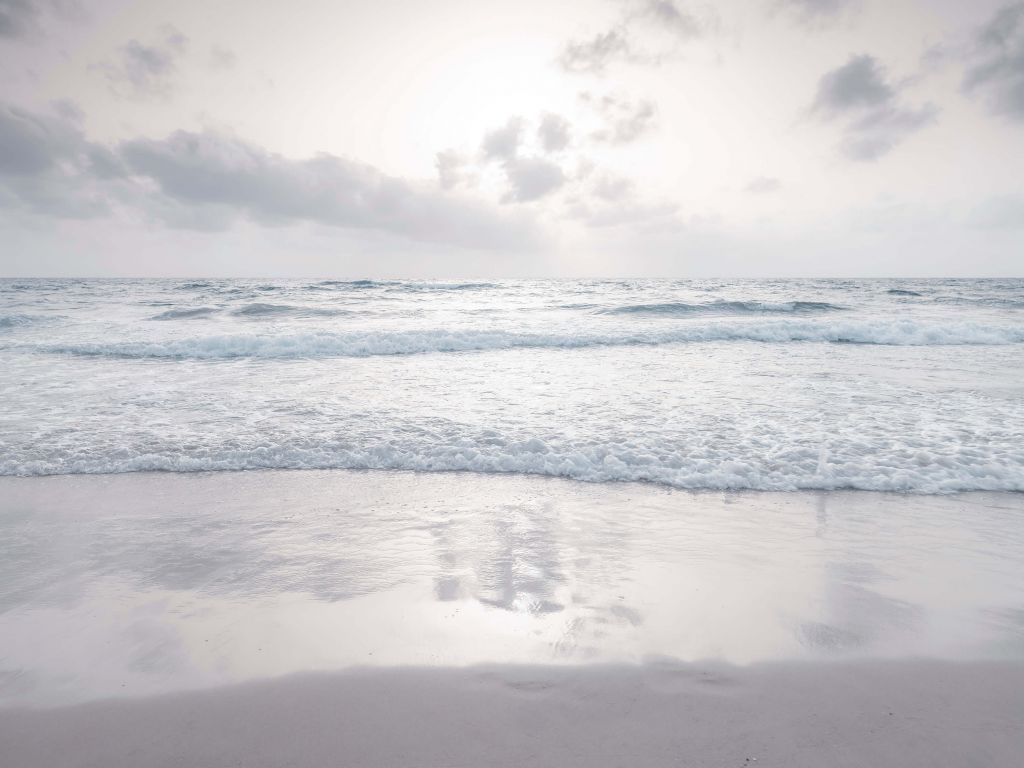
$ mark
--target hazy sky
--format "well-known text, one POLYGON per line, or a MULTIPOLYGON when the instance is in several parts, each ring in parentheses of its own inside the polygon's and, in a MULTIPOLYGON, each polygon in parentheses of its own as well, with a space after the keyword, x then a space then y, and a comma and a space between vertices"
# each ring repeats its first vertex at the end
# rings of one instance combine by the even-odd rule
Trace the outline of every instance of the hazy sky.
POLYGON ((1024 275, 1024 3, 953 0, 730 0, 710 4, 667 0, 345 0, 128 2, 119 0, 0 0, 0 275, 450 276, 863 276, 1024 275))

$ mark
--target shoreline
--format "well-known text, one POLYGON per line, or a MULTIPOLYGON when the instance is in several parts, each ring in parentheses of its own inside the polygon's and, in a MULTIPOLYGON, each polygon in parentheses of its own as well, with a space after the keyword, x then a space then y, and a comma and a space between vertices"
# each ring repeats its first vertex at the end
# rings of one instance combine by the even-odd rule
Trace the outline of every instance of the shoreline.
POLYGON ((649 484, 604 485, 544 477, 360 470, 264 470, 0 478, 0 763, 6 767, 221 765, 508 766, 880 766, 1012 765, 1024 748, 1024 732, 1013 718, 1024 709, 1024 496, 990 492, 929 496, 861 491, 797 492, 685 492, 649 484))
POLYGON ((779 496, 811 494, 858 494, 915 498, 944 498, 980 495, 1024 497, 1024 489, 997 489, 975 488, 937 492, 933 491, 863 488, 855 486, 825 487, 766 488, 744 487, 684 487, 649 479, 591 479, 555 474, 514 470, 504 471, 486 471, 474 469, 426 469, 390 467, 300 466, 258 466, 254 467, 229 467, 221 469, 145 469, 117 471, 57 472, 34 474, 0 474, 0 484, 11 481, 65 478, 115 478, 129 476, 157 477, 184 476, 258 475, 284 473, 375 475, 410 477, 450 476, 480 478, 507 478, 614 488, 636 486, 640 488, 659 489, 670 493, 698 495, 756 495, 779 496))

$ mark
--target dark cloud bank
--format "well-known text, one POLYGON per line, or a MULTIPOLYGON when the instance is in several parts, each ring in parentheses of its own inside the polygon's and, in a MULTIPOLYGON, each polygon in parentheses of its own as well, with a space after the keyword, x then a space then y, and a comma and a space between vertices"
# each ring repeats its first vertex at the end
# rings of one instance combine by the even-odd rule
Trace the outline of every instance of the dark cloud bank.
MULTIPOLYGON (((116 208, 130 210, 173 227, 221 230, 240 217, 270 226, 306 222, 342 227, 378 230, 417 240, 492 249, 529 247, 537 235, 528 221, 445 193, 432 186, 389 176, 370 166, 325 153, 306 159, 289 159, 233 137, 215 133, 178 131, 163 139, 140 138, 109 147, 87 141, 74 119, 39 115, 8 106, 0 106, 0 207, 56 218, 83 218, 109 214, 116 208)), ((544 184, 529 167, 522 170, 522 196, 544 184)))
POLYGON ((876 160, 889 152, 911 135, 931 124, 938 116, 938 109, 931 103, 912 108, 903 102, 901 88, 890 83, 883 66, 875 57, 864 54, 852 57, 843 65, 825 74, 820 80, 812 111, 823 119, 843 122, 844 136, 840 149, 849 158, 860 161, 876 160))
POLYGON ((977 32, 971 64, 964 78, 964 89, 970 94, 980 95, 987 103, 993 112, 1014 120, 1024 120, 1024 3, 1016 3, 1002 8, 977 32))

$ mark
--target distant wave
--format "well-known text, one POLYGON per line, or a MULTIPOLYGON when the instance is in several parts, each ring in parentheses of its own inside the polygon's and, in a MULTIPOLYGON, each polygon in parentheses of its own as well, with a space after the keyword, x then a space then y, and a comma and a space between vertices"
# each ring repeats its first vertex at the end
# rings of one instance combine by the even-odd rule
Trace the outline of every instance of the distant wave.
POLYGON ((131 358, 204 359, 360 357, 532 348, 581 348, 607 346, 656 345, 699 342, 759 342, 766 343, 811 342, 915 346, 946 345, 1002 345, 1024 343, 1024 326, 979 325, 974 323, 926 324, 914 321, 834 322, 789 320, 766 323, 716 323, 628 333, 529 333, 498 330, 451 330, 288 334, 276 335, 227 335, 154 342, 97 342, 36 346, 41 351, 62 354, 131 358))
POLYGON ((0 330, 6 330, 48 322, 51 318, 43 316, 27 314, 11 314, 7 315, 0 315, 0 330))
POLYGON ((891 295, 902 296, 915 297, 919 297, 923 295, 916 291, 904 289, 890 289, 886 292, 891 295))
POLYGON ((288 316, 327 317, 353 315, 359 313, 341 308, 329 308, 259 303, 250 303, 232 310, 231 314, 236 316, 247 317, 288 316))
POLYGON ((479 290, 500 287, 496 284, 484 282, 448 282, 385 280, 384 281, 368 280, 342 281, 328 280, 315 284, 320 287, 326 287, 360 289, 381 289, 391 291, 426 292, 437 291, 448 291, 479 290))
POLYGON ((752 314, 775 313, 807 313, 841 311, 843 307, 825 302, 803 301, 774 302, 754 301, 716 301, 707 303, 689 303, 675 302, 627 305, 601 310, 598 314, 625 315, 650 315, 676 317, 698 314, 752 314))
POLYGON ((213 287, 213 283, 206 281, 191 281, 174 286, 174 289, 182 291, 191 290, 199 290, 213 287))
POLYGON ((943 304, 965 305, 1009 309, 1017 309, 1024 308, 1024 297, 975 297, 953 296, 942 296, 934 298, 936 303, 943 304))
POLYGON ((199 307, 184 307, 165 311, 150 318, 152 320, 159 320, 163 321, 172 320, 187 319, 207 317, 220 312, 216 307, 201 306, 199 307))

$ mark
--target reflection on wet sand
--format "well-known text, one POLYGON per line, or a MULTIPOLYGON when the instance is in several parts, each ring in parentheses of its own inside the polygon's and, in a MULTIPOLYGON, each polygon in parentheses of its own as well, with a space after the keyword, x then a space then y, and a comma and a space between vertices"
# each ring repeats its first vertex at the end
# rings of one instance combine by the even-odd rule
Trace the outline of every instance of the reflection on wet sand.
POLYGON ((739 663, 773 659, 850 656, 1022 657, 1020 607, 1024 602, 1024 535, 1017 524, 1024 502, 1018 495, 977 494, 955 497, 919 497, 864 493, 752 494, 678 493, 651 486, 598 486, 526 477, 328 471, 0 479, 0 702, 46 704, 204 687, 302 671, 365 666, 560 663, 716 658, 739 663))

